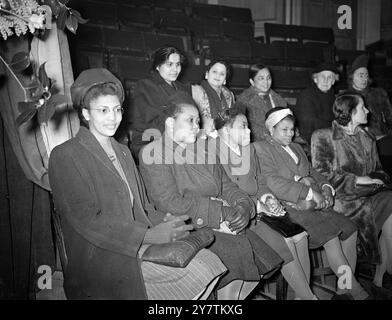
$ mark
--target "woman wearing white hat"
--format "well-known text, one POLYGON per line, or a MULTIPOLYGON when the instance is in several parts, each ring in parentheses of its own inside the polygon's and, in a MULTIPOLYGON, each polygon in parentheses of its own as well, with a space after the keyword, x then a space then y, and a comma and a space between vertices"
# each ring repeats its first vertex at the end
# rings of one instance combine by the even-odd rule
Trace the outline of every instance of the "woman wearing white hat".
MULTIPOLYGON (((281 108, 277 107, 269 111, 266 115, 265 125, 270 135, 265 141, 254 143, 260 163, 262 178, 275 196, 284 204, 291 219, 305 228, 309 236, 309 244, 310 248, 324 247, 331 269, 338 275, 340 266, 346 266, 354 275, 356 262, 356 251, 357 229, 353 222, 332 210, 334 189, 322 175, 312 168, 301 146, 293 142, 295 120, 292 111, 288 108, 281 108)), ((361 300, 368 298, 368 294, 352 275, 352 289, 338 289, 338 297, 342 294, 349 294, 355 299, 361 300)))

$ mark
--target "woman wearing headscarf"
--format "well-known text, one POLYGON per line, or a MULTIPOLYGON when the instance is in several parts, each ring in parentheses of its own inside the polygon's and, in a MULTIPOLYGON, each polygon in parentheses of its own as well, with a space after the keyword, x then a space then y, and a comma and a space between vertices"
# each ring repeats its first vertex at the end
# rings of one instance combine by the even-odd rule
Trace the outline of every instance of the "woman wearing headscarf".
POLYGON ((130 126, 132 130, 131 145, 131 149, 137 161, 138 154, 143 145, 147 144, 154 139, 160 137, 164 130, 164 110, 167 105, 171 95, 179 91, 185 91, 191 94, 191 85, 185 85, 177 80, 182 68, 185 58, 183 54, 180 50, 172 46, 165 46, 156 50, 153 55, 153 59, 151 75, 149 78, 140 80, 137 82, 132 101, 130 113, 130 126))
POLYGON ((122 120, 124 96, 124 91, 120 81, 105 69, 89 69, 81 73, 71 87, 72 100, 85 126, 81 126, 76 136, 53 149, 49 161, 49 178, 53 194, 55 208, 61 219, 68 262, 64 270, 64 287, 66 296, 70 299, 187 299, 206 298, 226 268, 215 254, 203 248, 185 268, 175 268, 140 260, 143 253, 151 244, 164 244, 181 239, 190 233, 192 226, 184 223, 190 217, 186 215, 175 217, 156 211, 148 201, 143 184, 128 148, 118 143, 112 138, 122 120))
POLYGON ((346 216, 356 223, 359 231, 359 241, 358 245, 360 257, 377 265, 373 283, 381 288, 385 271, 392 275, 392 192, 376 188, 390 182, 390 178, 382 169, 378 156, 376 142, 372 135, 362 127, 367 123, 368 110, 363 99, 359 94, 351 93, 345 93, 337 97, 333 107, 335 118, 331 128, 324 129, 316 131, 312 137, 312 165, 329 180, 335 189, 336 193, 334 209, 341 214, 346 216))
POLYGON ((331 268, 338 277, 340 268, 344 266, 350 270, 352 277, 352 290, 339 288, 338 293, 349 293, 355 299, 361 300, 369 296, 354 277, 356 262, 356 247, 357 233, 355 224, 347 218, 332 210, 334 190, 325 177, 312 168, 302 148, 292 141, 294 134, 294 124, 295 120, 292 111, 288 108, 274 108, 266 114, 265 125, 270 135, 267 140, 255 143, 261 170, 262 176, 266 184, 273 193, 283 204, 288 212, 291 219, 303 227, 309 235, 309 242, 310 248, 324 247, 331 268))
POLYGON ((216 239, 208 249, 217 254, 228 269, 228 273, 223 276, 218 284, 218 299, 244 299, 256 286, 259 282, 261 277, 265 278, 279 269, 282 261, 278 255, 263 241, 254 233, 246 228, 255 214, 254 204, 247 194, 238 188, 236 184, 231 181, 220 164, 216 162, 216 152, 205 145, 209 141, 204 139, 195 140, 199 130, 199 112, 191 96, 181 92, 172 97, 172 101, 167 111, 165 123, 165 133, 163 137, 145 146, 139 154, 140 169, 150 199, 159 210, 170 212, 174 215, 188 214, 196 228, 212 228, 216 239))
POLYGON ((225 86, 228 78, 230 77, 231 67, 226 61, 220 60, 213 60, 208 64, 204 80, 198 85, 192 86, 192 95, 199 109, 201 117, 201 127, 206 135, 211 135, 216 136, 216 133, 214 125, 214 120, 218 118, 221 114, 232 107, 235 101, 234 94, 225 86))

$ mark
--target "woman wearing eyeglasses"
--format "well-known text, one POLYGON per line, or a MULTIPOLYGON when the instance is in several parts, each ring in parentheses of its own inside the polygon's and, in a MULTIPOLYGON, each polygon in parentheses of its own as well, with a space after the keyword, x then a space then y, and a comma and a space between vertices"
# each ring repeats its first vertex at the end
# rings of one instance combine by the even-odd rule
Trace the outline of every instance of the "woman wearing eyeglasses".
POLYGON ((52 151, 49 162, 49 175, 56 211, 60 215, 68 261, 64 269, 64 288, 68 299, 202 299, 208 296, 226 268, 217 256, 208 250, 202 249, 185 268, 175 268, 143 261, 139 259, 148 245, 172 242, 187 236, 193 227, 184 223, 190 217, 184 214, 176 217, 156 211, 147 199, 143 184, 128 148, 112 139, 122 119, 122 104, 124 100, 124 92, 120 81, 105 69, 90 69, 81 73, 72 86, 71 93, 73 103, 87 127, 81 127, 75 137, 58 146, 52 151))

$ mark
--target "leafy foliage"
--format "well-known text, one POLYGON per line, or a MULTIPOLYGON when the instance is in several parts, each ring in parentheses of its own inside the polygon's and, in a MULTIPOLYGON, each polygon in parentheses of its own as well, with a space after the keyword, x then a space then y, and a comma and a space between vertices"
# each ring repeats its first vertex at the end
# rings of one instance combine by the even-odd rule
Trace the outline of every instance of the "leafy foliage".
MULTIPOLYGON (((23 88, 25 92, 25 101, 18 102, 18 108, 20 113, 16 120, 17 127, 24 123, 33 119, 37 115, 38 124, 47 123, 54 114, 57 106, 68 102, 65 95, 57 93, 54 83, 48 76, 45 69, 45 62, 38 68, 38 72, 33 74, 30 81, 27 86, 23 88)), ((31 63, 28 54, 24 52, 18 52, 12 60, 13 62, 8 65, 14 76, 17 77, 17 73, 24 71, 31 63)))
POLYGON ((89 20, 82 18, 79 12, 66 6, 69 1, 63 0, 0 0, 0 33, 4 40, 16 33, 17 36, 24 35, 29 31, 36 36, 41 36, 46 29, 51 29, 52 17, 56 19, 59 28, 63 31, 66 26, 69 31, 76 33, 79 23, 85 23, 89 20))

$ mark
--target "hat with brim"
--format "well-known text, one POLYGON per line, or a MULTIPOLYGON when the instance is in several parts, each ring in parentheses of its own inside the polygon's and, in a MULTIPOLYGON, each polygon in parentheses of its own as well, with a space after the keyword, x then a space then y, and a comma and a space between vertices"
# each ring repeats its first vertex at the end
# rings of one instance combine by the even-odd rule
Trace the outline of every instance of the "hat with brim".
POLYGON ((83 101, 86 94, 92 87, 103 84, 108 83, 112 83, 119 89, 117 90, 121 93, 120 100, 121 105, 124 101, 124 90, 121 81, 117 78, 109 71, 103 68, 96 68, 90 69, 84 71, 79 75, 70 88, 72 100, 74 107, 80 107, 83 105, 83 101))
POLYGON ((324 71, 330 71, 336 74, 338 74, 339 73, 335 65, 331 63, 325 62, 324 62, 320 64, 313 70, 313 74, 315 74, 324 71))
POLYGON ((358 56, 353 62, 350 67, 349 71, 352 75, 357 69, 364 67, 364 68, 368 68, 369 59, 367 55, 365 54, 361 54, 363 55, 358 56))

